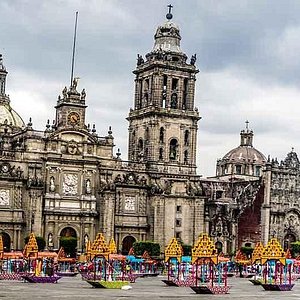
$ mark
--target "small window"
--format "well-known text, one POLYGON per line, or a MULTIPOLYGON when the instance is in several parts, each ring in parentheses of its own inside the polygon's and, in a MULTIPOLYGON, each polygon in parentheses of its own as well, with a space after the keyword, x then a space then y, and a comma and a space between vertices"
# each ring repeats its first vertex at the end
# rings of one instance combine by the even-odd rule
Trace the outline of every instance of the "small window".
POLYGON ((181 213, 182 211, 182 206, 181 205, 177 205, 176 207, 176 211, 177 213, 181 213))
POLYGON ((159 139, 160 143, 163 143, 164 141, 164 131, 165 131, 163 127, 160 128, 160 132, 159 139))
POLYGON ((242 166, 240 165, 236 165, 236 174, 241 174, 242 172, 242 166))
POLYGON ((256 176, 260 176, 261 174, 260 170, 261 172, 261 168, 258 166, 256 166, 255 169, 255 174, 256 176))
POLYGON ((160 148, 159 151, 159 159, 162 160, 163 158, 163 148, 160 148))
POLYGON ((181 227, 182 226, 182 222, 181 219, 176 219, 176 227, 181 227))
POLYGON ((177 78, 173 78, 172 81, 172 90, 176 90, 178 85, 178 79, 177 78))

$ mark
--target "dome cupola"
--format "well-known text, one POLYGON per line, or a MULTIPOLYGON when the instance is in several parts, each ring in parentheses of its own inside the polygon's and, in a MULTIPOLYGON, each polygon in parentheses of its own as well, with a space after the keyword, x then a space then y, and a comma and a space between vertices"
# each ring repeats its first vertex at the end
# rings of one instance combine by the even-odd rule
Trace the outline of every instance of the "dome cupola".
POLYGON ((230 176, 234 175, 236 177, 258 177, 262 175, 262 168, 266 163, 266 157, 259 151, 253 147, 253 131, 248 128, 249 123, 250 122, 246 121, 246 129, 241 131, 240 135, 241 139, 240 146, 237 147, 228 152, 222 159, 218 160, 217 165, 217 176, 230 176))

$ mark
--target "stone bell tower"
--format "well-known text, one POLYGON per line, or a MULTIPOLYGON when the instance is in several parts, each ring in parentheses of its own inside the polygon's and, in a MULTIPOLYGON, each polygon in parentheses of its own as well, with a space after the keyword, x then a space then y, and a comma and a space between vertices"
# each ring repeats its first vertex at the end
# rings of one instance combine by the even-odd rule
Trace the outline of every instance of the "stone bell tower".
POLYGON ((200 118, 197 108, 195 108, 194 97, 195 83, 196 79, 195 75, 199 72, 195 66, 196 55, 191 56, 190 62, 187 62, 187 55, 180 49, 180 42, 181 38, 179 28, 176 24, 172 22, 171 4, 167 16, 167 21, 157 29, 154 37, 155 41, 152 51, 145 55, 145 59, 138 54, 136 69, 132 72, 136 75, 135 85, 134 108, 129 111, 129 136, 128 161, 146 162, 149 168, 160 171, 171 171, 177 173, 195 174, 196 168, 197 123, 200 118))

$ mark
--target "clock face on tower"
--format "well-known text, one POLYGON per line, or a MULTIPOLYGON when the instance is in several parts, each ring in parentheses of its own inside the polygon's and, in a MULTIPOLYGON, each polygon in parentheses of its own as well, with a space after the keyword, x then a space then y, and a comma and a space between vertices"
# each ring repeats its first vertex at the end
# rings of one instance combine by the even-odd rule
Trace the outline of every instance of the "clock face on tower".
POLYGON ((79 124, 80 120, 80 117, 78 113, 76 112, 70 112, 67 117, 68 124, 72 125, 76 125, 79 124))

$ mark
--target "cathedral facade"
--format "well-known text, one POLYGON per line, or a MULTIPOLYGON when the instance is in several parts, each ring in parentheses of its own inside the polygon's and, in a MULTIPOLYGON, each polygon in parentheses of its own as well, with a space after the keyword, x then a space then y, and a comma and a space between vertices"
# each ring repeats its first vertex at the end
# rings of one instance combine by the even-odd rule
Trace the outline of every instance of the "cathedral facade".
POLYGON ((144 56, 138 55, 135 77, 134 103, 127 118, 129 123, 128 142, 128 161, 121 160, 120 153, 114 154, 114 139, 111 128, 101 137, 94 127, 86 123, 87 96, 85 89, 79 90, 77 77, 73 80, 69 88, 65 87, 57 99, 55 109, 55 118, 53 122, 48 121, 44 130, 34 130, 31 119, 26 125, 19 114, 12 109, 9 97, 6 93, 6 78, 8 73, 0 57, 0 229, 6 250, 23 249, 24 239, 31 232, 46 239, 46 247, 51 250, 58 249, 60 236, 76 236, 78 252, 84 252, 86 240, 93 240, 97 232, 102 232, 107 240, 114 239, 119 250, 126 254, 135 241, 152 240, 161 244, 161 250, 174 237, 191 246, 202 232, 207 232, 213 237, 219 250, 230 254, 243 244, 251 245, 261 239, 266 242, 269 237, 276 236, 286 245, 300 238, 299 223, 299 163, 296 153, 292 151, 283 163, 268 159, 252 146, 253 132, 247 127, 241 133, 241 144, 217 162, 217 173, 215 177, 203 179, 196 173, 196 159, 199 112, 195 105, 196 55, 189 57, 180 49, 181 32, 169 12, 166 22, 156 29, 153 49, 144 56))

